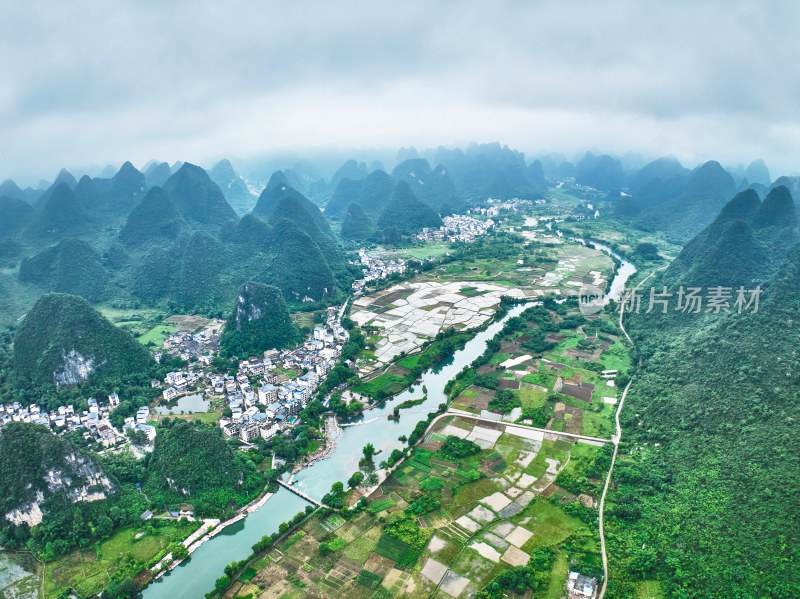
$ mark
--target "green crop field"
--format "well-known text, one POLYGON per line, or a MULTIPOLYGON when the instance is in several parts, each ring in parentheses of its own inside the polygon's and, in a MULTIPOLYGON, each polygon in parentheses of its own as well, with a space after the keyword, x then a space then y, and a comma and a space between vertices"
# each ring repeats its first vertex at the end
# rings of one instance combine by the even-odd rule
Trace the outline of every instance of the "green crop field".
POLYGON ((165 340, 172 334, 178 331, 177 326, 171 325, 157 325, 151 329, 146 333, 138 338, 138 341, 144 345, 151 345, 158 348, 162 347, 165 340))

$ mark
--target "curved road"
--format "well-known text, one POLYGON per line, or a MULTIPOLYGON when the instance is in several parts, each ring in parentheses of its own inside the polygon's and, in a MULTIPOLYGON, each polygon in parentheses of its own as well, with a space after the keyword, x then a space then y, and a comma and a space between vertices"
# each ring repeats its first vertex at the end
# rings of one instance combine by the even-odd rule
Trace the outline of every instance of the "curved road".
MULTIPOLYGON (((616 433, 612 439, 614 446, 614 451, 601 498, 599 509, 599 529, 601 544, 601 551, 604 573, 603 584, 597 599, 603 599, 605 594, 608 580, 608 564, 604 531, 604 505, 618 451, 618 446, 622 433, 619 419, 627 393, 631 385, 632 381, 630 379, 623 392, 615 415, 616 433)), ((652 272, 635 286, 631 291, 626 294, 620 306, 619 326, 629 342, 633 345, 633 342, 626 330, 623 324, 624 307, 627 301, 640 287, 645 282, 659 271, 667 267, 665 266, 652 272)))

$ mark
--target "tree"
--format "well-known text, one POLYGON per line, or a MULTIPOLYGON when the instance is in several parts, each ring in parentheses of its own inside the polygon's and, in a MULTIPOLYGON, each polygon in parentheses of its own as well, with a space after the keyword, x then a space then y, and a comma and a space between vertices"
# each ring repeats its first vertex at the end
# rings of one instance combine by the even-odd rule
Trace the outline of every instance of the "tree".
POLYGON ((363 470, 367 471, 371 471, 375 469, 373 458, 377 453, 372 443, 367 443, 362 450, 363 458, 359 461, 359 465, 363 470))
POLYGON ((113 581, 111 582, 103 595, 104 598, 117 599, 134 599, 141 596, 140 590, 133 580, 127 578, 121 581, 113 581))
POLYGON ((142 430, 138 430, 133 428, 129 428, 126 433, 126 435, 132 444, 140 447, 147 444, 149 440, 148 436, 146 432, 142 430))
POLYGON ((221 591, 227 588, 230 584, 230 577, 227 575, 223 575, 215 581, 215 588, 217 591, 221 591))
POLYGON ((364 475, 361 471, 356 471, 348 480, 348 486, 353 489, 359 486, 364 479, 364 475))
POLYGON ((184 559, 188 557, 189 553, 188 549, 181 543, 176 546, 172 551, 172 556, 174 560, 184 559))

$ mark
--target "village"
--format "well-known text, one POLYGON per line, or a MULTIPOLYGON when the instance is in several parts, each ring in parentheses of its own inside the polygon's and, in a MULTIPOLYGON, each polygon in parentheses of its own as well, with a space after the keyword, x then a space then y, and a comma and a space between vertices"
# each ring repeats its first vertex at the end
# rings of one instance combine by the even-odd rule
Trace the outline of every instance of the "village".
POLYGON ((214 394, 224 394, 229 412, 219 420, 219 425, 227 438, 239 437, 242 442, 249 443, 259 436, 266 440, 291 427, 297 422, 297 416, 310 400, 320 382, 335 365, 348 338, 348 334, 338 320, 336 308, 329 308, 327 321, 324 327, 315 327, 312 336, 301 347, 291 350, 269 350, 261 357, 252 357, 240 361, 238 375, 224 377, 213 374, 207 375, 214 394), (253 379, 258 377, 257 387, 253 387, 253 379), (287 373, 297 373, 290 377, 287 373), (279 365, 283 373, 278 372, 279 365))
MULTIPOLYGON (((317 326, 302 346, 293 349, 269 350, 260 356, 250 356, 239 361, 237 375, 222 375, 211 370, 212 361, 218 351, 222 320, 213 320, 199 332, 178 331, 166 338, 161 349, 153 354, 158 362, 166 354, 179 357, 189 363, 187 370, 167 373, 163 381, 153 379, 150 387, 163 389, 157 412, 169 414, 173 411, 159 409, 190 395, 224 397, 226 407, 218 423, 227 438, 238 438, 247 445, 259 436, 266 440, 296 424, 298 415, 312 397, 319 383, 335 365, 349 334, 340 324, 339 307, 329 307, 325 326, 317 326)), ((49 413, 43 405, 0 404, 0 427, 13 421, 32 422, 46 426, 58 434, 81 430, 84 438, 114 452, 129 448, 139 457, 152 450, 156 432, 150 407, 140 406, 134 416, 126 417, 121 431, 111 423, 111 412, 121 403, 117 393, 112 393, 105 401, 94 398, 87 399, 87 410, 77 410, 73 405, 61 406, 49 413)), ((386 278, 395 272, 405 273, 405 260, 385 261, 368 257, 363 249, 360 253, 366 276, 357 282, 364 286, 368 281, 386 278)))
POLYGON ((404 274, 407 268, 406 261, 400 258, 390 259, 385 259, 382 257, 369 254, 365 248, 360 248, 358 252, 359 256, 359 261, 353 264, 361 264, 364 273, 363 278, 357 280, 352 283, 352 288, 354 292, 362 292, 370 282, 387 278, 394 274, 404 274))
POLYGON ((414 237, 420 241, 431 242, 447 240, 453 242, 473 243, 477 237, 484 235, 495 226, 495 222, 490 218, 486 220, 480 220, 467 215, 443 216, 443 226, 437 228, 423 228, 421 232, 414 237))

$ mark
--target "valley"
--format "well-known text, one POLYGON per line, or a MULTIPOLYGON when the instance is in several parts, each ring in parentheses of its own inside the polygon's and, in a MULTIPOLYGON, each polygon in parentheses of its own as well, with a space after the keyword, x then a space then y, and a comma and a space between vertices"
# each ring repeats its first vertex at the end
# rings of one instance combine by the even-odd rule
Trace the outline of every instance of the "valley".
MULTIPOLYGON (((614 212, 618 203, 591 187, 561 181, 520 198, 476 200, 437 223, 423 219, 392 229, 411 193, 401 169, 394 190, 383 184, 382 200, 361 214, 349 207, 322 212, 280 173, 272 175, 252 212, 234 221, 199 167, 180 167, 166 187, 152 187, 116 236, 130 250, 118 269, 104 257, 95 270, 96 246, 61 242, 20 261, 20 284, 34 283, 42 294, 5 336, 3 430, 30 422, 42 443, 70 443, 102 473, 87 486, 54 487, 37 478, 49 459, 21 466, 38 491, 15 490, 8 502, 16 520, 2 530, 4 547, 31 550, 45 565, 14 574, 12 584, 29 588, 37 576, 43 599, 72 595, 84 599, 107 589, 124 598, 143 586, 145 599, 179 596, 241 597, 499 597, 504 594, 542 598, 673 596, 678 586, 653 556, 669 553, 667 534, 651 549, 646 540, 664 516, 657 500, 672 490, 664 463, 678 443, 664 428, 664 375, 654 357, 675 364, 677 346, 658 347, 654 338, 684 340, 734 326, 724 313, 684 313, 620 312, 626 292, 636 285, 713 284, 715 269, 723 283, 749 285, 775 275, 777 290, 793 281, 792 264, 755 270, 747 253, 732 249, 742 239, 776 261, 790 254, 794 206, 779 186, 761 201, 752 189, 737 195, 688 242, 671 228, 651 230, 614 212), (172 203, 165 220, 180 223, 161 239, 197 256, 165 276, 179 286, 146 297, 128 287, 127 276, 156 281, 129 260, 142 250, 135 223, 172 203), (93 263, 79 289, 30 272, 56 272, 72 261, 93 263), (185 201, 199 193, 209 205, 205 213, 185 201), (93 286, 99 280, 119 284, 121 295, 93 286), (599 294, 600 304, 584 305, 583 293, 599 294), (648 429, 640 428, 654 408, 661 412, 648 429), (81 496, 74 514, 62 501, 81 496)), ((420 195, 432 211, 443 209, 440 196, 420 195)), ((171 262, 153 255, 153 268, 171 262)), ((696 177, 720 175, 712 166, 696 177)), ((34 244, 25 229, 20 240, 34 244)))

